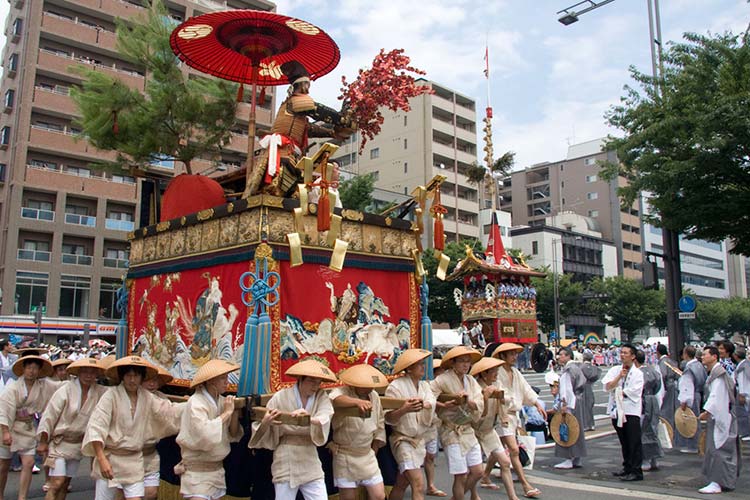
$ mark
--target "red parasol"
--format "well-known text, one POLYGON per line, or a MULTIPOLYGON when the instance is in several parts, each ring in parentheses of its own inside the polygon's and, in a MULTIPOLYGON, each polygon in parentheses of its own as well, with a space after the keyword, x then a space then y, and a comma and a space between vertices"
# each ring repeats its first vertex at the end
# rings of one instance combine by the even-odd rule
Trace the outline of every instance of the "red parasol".
POLYGON ((200 71, 224 79, 252 85, 247 176, 251 174, 255 143, 255 118, 257 85, 283 85, 289 83, 281 69, 281 65, 289 61, 296 61, 302 64, 314 80, 332 71, 340 61, 340 52, 335 42, 324 32, 316 26, 301 20, 266 11, 246 10, 232 10, 206 14, 192 18, 178 26, 171 34, 170 43, 174 52, 183 62, 200 71))

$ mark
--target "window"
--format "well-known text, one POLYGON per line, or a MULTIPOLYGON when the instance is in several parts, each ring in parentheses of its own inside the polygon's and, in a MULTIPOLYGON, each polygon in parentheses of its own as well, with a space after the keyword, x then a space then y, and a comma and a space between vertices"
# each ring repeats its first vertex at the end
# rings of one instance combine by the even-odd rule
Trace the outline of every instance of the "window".
POLYGON ((78 176, 83 177, 91 177, 91 171, 87 168, 71 166, 66 166, 64 172, 69 174, 78 176))
POLYGON ((536 241, 532 241, 532 255, 538 255, 538 242, 536 241))
POLYGON ((167 155, 156 155, 150 160, 150 165, 156 167, 170 169, 174 169, 174 157, 167 155))
POLYGON ((403 163, 404 169, 404 174, 407 174, 408 172, 408 163, 406 162, 403 163))
POLYGON ((133 214, 116 210, 112 210, 107 213, 105 224, 106 229, 124 231, 131 231, 134 229, 133 214))
POLYGON ((368 174, 372 176, 373 181, 378 181, 379 179, 379 171, 375 171, 368 174))
POLYGON ((49 278, 48 273, 38 273, 22 271, 17 271, 16 276, 15 305, 15 314, 31 314, 31 305, 36 306, 46 304, 46 295, 49 278))
POLYGON ((379 158, 379 148, 372 148, 370 151, 370 160, 379 158))
POLYGON ((5 150, 9 145, 10 141, 11 129, 9 126, 4 126, 0 131, 0 146, 3 146, 5 150))
POLYGON ((595 165, 596 163, 596 159, 594 158, 586 158, 584 161, 584 165, 589 166, 595 165))
POLYGON ((129 251, 125 249, 108 248, 105 252, 104 263, 104 267, 119 268, 128 268, 129 251))
POLYGON ((587 183, 592 183, 597 181, 598 180, 598 176, 596 175, 587 175, 585 178, 587 183))
POLYGON ((50 245, 48 241, 28 240, 24 240, 22 247, 17 250, 17 256, 19 260, 29 260, 43 262, 50 262, 50 245))
POLYGON ((112 177, 112 181, 117 183, 130 184, 135 184, 135 178, 130 176, 113 174, 112 177))
POLYGON ((84 245, 74 244, 62 244, 62 263, 65 264, 88 266, 92 265, 92 256, 87 254, 86 248, 84 245))
POLYGON ((89 300, 91 280, 89 277, 70 275, 61 275, 60 303, 59 308, 59 315, 63 317, 88 317, 89 300))
POLYGON ((6 91, 4 99, 4 107, 8 110, 12 109, 14 105, 15 90, 14 89, 10 89, 6 91))
POLYGON ((594 200, 598 199, 598 192, 588 192, 587 195, 587 199, 590 200, 594 200))
POLYGON ((32 159, 29 164, 34 167, 46 169, 51 170, 58 170, 58 166, 56 162, 38 160, 32 159))
POLYGON ((407 125, 407 118, 409 118, 405 115, 403 119, 403 123, 406 128, 407 125))
POLYGON ((6 173, 7 165, 4 163, 0 163, 0 182, 5 182, 6 178, 6 173))
POLYGON ((598 217, 599 215, 599 211, 597 210, 589 210, 588 212, 588 216, 594 218, 598 217))
POLYGON ((100 286, 99 307, 98 317, 104 319, 115 319, 120 318, 116 307, 117 299, 117 291, 122 286, 122 282, 120 280, 109 278, 102 278, 100 286))
POLYGON ((404 150, 408 149, 408 139, 405 138, 403 141, 404 150))
POLYGON ((19 55, 18 53, 14 53, 10 55, 8 62, 8 69, 10 76, 14 76, 18 69, 18 63, 19 55))
POLYGON ((20 38, 20 37, 23 31, 23 19, 19 18, 15 19, 12 26, 12 30, 11 34, 15 42, 16 41, 20 38))

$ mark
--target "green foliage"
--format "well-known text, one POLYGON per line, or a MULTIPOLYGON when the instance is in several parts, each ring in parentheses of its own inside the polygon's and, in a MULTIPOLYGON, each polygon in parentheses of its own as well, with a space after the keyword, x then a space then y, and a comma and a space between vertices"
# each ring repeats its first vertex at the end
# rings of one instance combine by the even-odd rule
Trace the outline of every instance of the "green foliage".
POLYGON ((707 36, 686 33, 684 43, 673 45, 664 55, 666 66, 662 82, 631 68, 631 76, 641 90, 628 86, 619 106, 612 107, 607 114, 608 123, 626 132, 624 138, 609 138, 608 147, 616 149, 620 165, 607 164, 602 173, 609 178, 619 175, 627 177, 629 185, 619 190, 625 205, 629 205, 644 191, 654 194, 650 201, 656 213, 650 221, 691 237, 718 242, 730 237, 735 243, 734 252, 750 255, 750 158, 750 50, 747 32, 740 37, 730 34, 707 36), (663 98, 654 90, 657 83, 663 94, 663 98))
MULTIPOLYGON (((437 279, 436 274, 438 261, 431 250, 426 250, 422 258, 423 265, 427 273, 427 280, 430 291, 430 300, 429 315, 433 323, 448 323, 453 329, 461 324, 461 312, 460 307, 456 305, 453 296, 453 290, 457 288, 463 291, 462 283, 455 281, 444 281, 437 279)), ((457 263, 465 258, 467 244, 475 252, 483 252, 482 244, 477 240, 460 240, 460 243, 453 242, 447 243, 444 252, 451 259, 447 275, 453 271, 457 263)))
POLYGON ((696 319, 688 321, 690 326, 703 342, 710 342, 716 334, 726 339, 730 338, 736 333, 746 335, 750 332, 750 300, 741 298, 706 301, 699 301, 696 311, 696 319))
MULTIPOLYGON (((537 290, 536 301, 537 319, 543 332, 555 331, 560 327, 555 325, 554 276, 546 267, 542 272, 547 272, 547 276, 543 278, 532 278, 531 283, 537 290)), ((580 311, 584 291, 584 287, 581 283, 572 281, 570 275, 558 274, 558 291, 560 314, 560 322, 564 323, 566 318, 580 311)))
POLYGON ((343 207, 347 209, 366 211, 372 205, 373 201, 372 195, 374 188, 374 174, 370 173, 365 175, 358 175, 348 180, 341 182, 339 186, 339 194, 343 207))
POLYGON ((164 155, 185 163, 188 173, 193 158, 220 153, 222 144, 230 140, 230 130, 235 122, 237 85, 226 81, 199 77, 188 78, 181 70, 177 59, 169 46, 169 37, 174 27, 161 0, 154 0, 149 10, 140 17, 128 22, 118 19, 116 29, 118 50, 121 56, 146 71, 147 82, 144 93, 131 89, 117 78, 84 66, 77 66, 70 69, 85 78, 81 87, 72 89, 71 95, 82 115, 77 123, 94 146, 100 149, 117 151, 116 168, 140 167, 147 170, 152 161, 164 155))
POLYGON ((662 294, 655 290, 646 290, 641 282, 620 276, 592 280, 589 285, 589 290, 594 293, 603 297, 599 300, 590 301, 588 306, 590 310, 598 315, 601 321, 615 327, 619 327, 623 338, 629 341, 638 330, 652 324, 663 310, 662 294))
POLYGON ((485 167, 475 162, 468 168, 464 172, 470 184, 477 185, 486 179, 485 178, 493 173, 497 173, 501 174, 501 177, 508 175, 510 172, 515 160, 515 153, 508 151, 495 160, 493 164, 489 170, 485 167))

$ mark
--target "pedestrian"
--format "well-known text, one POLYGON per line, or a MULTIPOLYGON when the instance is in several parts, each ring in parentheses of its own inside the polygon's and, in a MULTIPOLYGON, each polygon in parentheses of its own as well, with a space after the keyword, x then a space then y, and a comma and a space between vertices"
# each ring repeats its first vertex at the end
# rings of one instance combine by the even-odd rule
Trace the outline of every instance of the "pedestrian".
POLYGON ((127 356, 116 361, 106 370, 105 376, 119 384, 103 394, 90 417, 82 445, 83 455, 93 457, 92 477, 96 480, 96 500, 114 500, 120 491, 125 498, 142 498, 144 494, 143 448, 149 426, 153 429, 167 428, 175 418, 175 413, 168 402, 160 399, 141 387, 142 380, 154 375, 156 368, 139 356, 127 356))
POLYGON ((70 377, 67 371, 68 366, 74 361, 65 358, 60 358, 52 362, 53 374, 50 380, 62 382, 68 381, 70 377))
POLYGON ((620 442, 623 460, 623 469, 612 474, 624 481, 639 481, 643 479, 642 462, 641 424, 640 420, 643 386, 644 382, 642 372, 635 366, 636 348, 631 344, 625 343, 620 346, 620 357, 622 364, 611 367, 602 381, 605 389, 609 394, 608 411, 620 442))
POLYGON ((636 366, 642 371, 644 381, 643 386, 641 424, 642 458, 642 471, 653 471, 658 470, 658 459, 664 455, 658 436, 658 430, 660 422, 660 407, 657 394, 662 390, 661 375, 657 366, 645 364, 646 356, 640 349, 636 354, 636 366))
POLYGON ((469 375, 472 364, 481 359, 482 355, 476 350, 462 346, 456 346, 448 351, 442 358, 443 373, 434 379, 430 385, 436 399, 442 394, 453 394, 461 399, 444 402, 437 401, 437 412, 441 422, 439 429, 439 437, 447 457, 449 473, 453 476, 453 500, 462 500, 467 492, 471 492, 475 484, 482 476, 482 458, 481 449, 471 424, 480 417, 484 409, 484 401, 481 388, 475 379, 469 375))
MULTIPOLYGON (((484 357, 472 366, 470 374, 475 377, 482 391, 484 402, 484 409, 480 418, 472 423, 477 439, 487 460, 479 485, 483 488, 488 488, 492 490, 499 490, 498 486, 491 481, 491 473, 496 463, 500 466, 500 476, 509 499, 517 500, 510 470, 510 460, 495 429, 497 423, 505 420, 504 408, 499 398, 501 394, 495 383, 499 368, 504 362, 498 359, 489 357, 484 357)), ((472 498, 479 498, 475 484, 472 498)))
POLYGON ((43 412, 52 396, 60 384, 49 379, 53 372, 50 362, 32 350, 33 354, 28 354, 20 357, 14 362, 12 370, 17 379, 7 386, 0 396, 0 431, 2 435, 2 445, 0 445, 0 499, 4 493, 12 455, 16 451, 20 455, 22 467, 19 483, 18 499, 25 500, 27 496, 35 463, 36 446, 36 428, 39 417, 43 412))
MULTIPOLYGON (((578 422, 579 429, 583 429, 583 397, 586 380, 579 364, 573 361, 573 352, 568 346, 558 351, 558 360, 563 369, 559 382, 560 388, 559 396, 562 404, 560 412, 571 414, 578 422)), ((555 469, 569 469, 582 467, 582 458, 587 455, 585 436, 585 432, 580 432, 577 441, 571 446, 565 447, 555 444, 555 456, 566 460, 555 465, 555 469)))
POLYGON ((261 422, 253 422, 253 432, 247 447, 273 450, 272 477, 276 500, 294 500, 300 491, 306 500, 324 500, 328 498, 322 466, 315 447, 325 445, 328 439, 333 409, 327 392, 321 389, 321 382, 337 382, 336 376, 328 367, 313 359, 307 359, 294 365, 286 371, 286 376, 296 378, 296 383, 292 386, 276 393, 266 405, 267 411, 261 422), (277 418, 283 412, 289 413, 293 417, 309 417, 309 426, 282 424, 277 418))
POLYGON ((741 346, 736 348, 734 355, 737 363, 737 367, 734 373, 734 377, 737 390, 737 403, 735 406, 738 424, 738 432, 741 438, 750 436, 750 361, 748 361, 745 347, 741 346))
POLYGON ((658 362, 658 368, 661 378, 663 393, 663 397, 660 408, 660 416, 669 422, 672 429, 675 427, 675 412, 679 406, 678 399, 678 380, 680 376, 680 372, 676 364, 668 355, 668 347, 662 343, 657 346, 658 362))
MULTIPOLYGON (((695 415, 699 415, 703 402, 703 392, 706 381, 706 371, 702 364, 696 358, 696 350, 694 346, 689 345, 684 347, 683 352, 683 359, 686 363, 681 376, 678 382, 678 400, 682 409, 690 408, 695 415)), ((676 432, 675 439, 675 447, 679 447, 680 452, 693 454, 698 453, 698 434, 691 438, 687 438, 676 432)))
POLYGON ((593 363, 593 352, 584 352, 583 358, 584 362, 581 366, 581 370, 584 376, 586 381, 584 385, 583 395, 581 403, 583 412, 582 417, 582 429, 585 431, 594 430, 595 426, 594 410, 595 400, 593 387, 594 383, 598 381, 601 376, 601 369, 593 363))
POLYGON ((725 369, 728 375, 732 376, 736 366, 732 358, 735 349, 735 345, 731 342, 726 340, 718 341, 716 343, 720 356, 719 362, 725 369))
POLYGON ((699 419, 707 422, 706 435, 706 441, 702 472, 709 482, 705 487, 699 489, 699 493, 710 494, 720 493, 724 490, 735 490, 738 473, 738 456, 737 423, 736 418, 731 408, 735 401, 735 388, 734 381, 720 362, 719 348, 708 346, 703 351, 702 361, 709 374, 706 385, 707 389, 707 399, 699 419))
MULTIPOLYGON (((447 497, 446 493, 435 486, 435 464, 439 450, 438 429, 440 425, 440 420, 436 413, 433 413, 433 418, 431 426, 425 436, 425 448, 426 452, 424 462, 424 467, 426 483, 426 496, 447 497)), ((443 372, 440 359, 433 359, 433 379, 443 372)))
POLYGON ((10 384, 10 382, 16 378, 13 372, 13 363, 17 360, 17 356, 12 353, 13 345, 6 339, 2 339, 0 342, 0 393, 2 393, 5 387, 10 384))
POLYGON ((44 459, 44 463, 49 469, 48 489, 45 496, 45 500, 65 500, 71 479, 76 476, 82 457, 81 446, 90 417, 106 389, 96 383, 97 378, 104 371, 95 359, 85 358, 70 364, 67 368, 67 373, 76 377, 63 384, 53 395, 43 413, 37 429, 38 444, 37 451, 44 459))
POLYGON ((435 412, 436 401, 429 383, 423 380, 425 369, 425 359, 432 355, 430 351, 419 349, 407 349, 401 353, 393 369, 394 375, 405 371, 404 376, 392 380, 385 393, 386 397, 405 399, 404 404, 399 408, 391 411, 385 415, 386 422, 392 427, 389 443, 399 471, 394 485, 389 496, 389 500, 403 500, 406 487, 411 487, 411 498, 415 500, 424 500, 425 484, 421 469, 425 459, 425 438, 432 425, 435 412))
MULTIPOLYGON (((173 436, 179 433, 182 413, 187 403, 181 403, 169 402, 175 411, 175 419, 169 425, 159 429, 147 428, 143 449, 144 477, 144 500, 156 500, 160 481, 160 456, 155 447, 162 437, 173 436)), ((155 365, 157 372, 154 376, 148 377, 142 384, 144 388, 158 398, 167 401, 167 396, 158 389, 173 380, 173 376, 163 368, 155 365)))
POLYGON ((519 352, 524 349, 519 345, 514 343, 503 343, 494 350, 492 357, 501 359, 504 363, 498 372, 498 377, 496 383, 499 389, 504 391, 505 396, 504 405, 507 420, 507 424, 498 428, 498 433, 505 448, 509 453, 513 468, 523 488, 524 494, 527 498, 535 498, 541 495, 541 491, 530 483, 526 477, 520 458, 520 452, 516 434, 520 425, 519 412, 523 406, 534 405, 545 418, 548 418, 546 412, 538 400, 538 396, 515 366, 519 352))

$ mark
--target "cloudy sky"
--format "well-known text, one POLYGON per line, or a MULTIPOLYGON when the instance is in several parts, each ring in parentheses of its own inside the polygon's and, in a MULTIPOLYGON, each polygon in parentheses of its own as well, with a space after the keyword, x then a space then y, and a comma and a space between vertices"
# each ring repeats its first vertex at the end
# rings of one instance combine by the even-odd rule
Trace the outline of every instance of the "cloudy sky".
MULTIPOLYGON (((354 78, 359 67, 367 67, 380 49, 404 48, 415 66, 425 70, 428 78, 476 99, 480 119, 487 100, 487 83, 483 76, 485 44, 489 44, 495 152, 509 151, 516 151, 516 168, 543 161, 564 159, 569 143, 583 142, 617 132, 605 126, 603 113, 620 99, 623 85, 629 81, 628 67, 632 65, 650 72, 650 57, 646 0, 618 0, 582 16, 579 22, 566 27, 558 22, 556 12, 578 2, 567 0, 277 0, 278 12, 306 20, 326 30, 340 45, 342 61, 332 73, 314 83, 313 93, 317 100, 337 107, 341 75, 354 78)), ((684 32, 743 32, 750 21, 750 6, 746 0, 660 0, 664 41, 680 40, 684 32)), ((4 23, 9 3, 0 0, 0 18, 4 23)))

